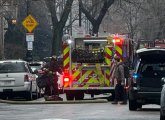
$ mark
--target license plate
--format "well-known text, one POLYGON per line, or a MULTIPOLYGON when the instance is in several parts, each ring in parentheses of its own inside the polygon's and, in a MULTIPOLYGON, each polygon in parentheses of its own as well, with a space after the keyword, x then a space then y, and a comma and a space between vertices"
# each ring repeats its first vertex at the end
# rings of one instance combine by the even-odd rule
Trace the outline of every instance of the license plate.
POLYGON ((13 86, 14 85, 14 81, 1 81, 0 84, 0 86, 13 86))

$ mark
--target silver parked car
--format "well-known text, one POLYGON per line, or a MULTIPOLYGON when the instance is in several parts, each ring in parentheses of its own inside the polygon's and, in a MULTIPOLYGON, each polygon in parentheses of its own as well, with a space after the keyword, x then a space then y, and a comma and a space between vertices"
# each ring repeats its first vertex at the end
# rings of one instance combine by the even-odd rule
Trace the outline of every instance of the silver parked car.
POLYGON ((4 61, 0 61, 0 97, 4 99, 8 97, 8 98, 12 97, 11 98, 16 96, 17 97, 23 97, 27 100, 32 100, 33 96, 37 97, 38 95, 38 88, 36 84, 36 77, 33 73, 29 65, 26 61, 20 60, 2 60, 4 61))

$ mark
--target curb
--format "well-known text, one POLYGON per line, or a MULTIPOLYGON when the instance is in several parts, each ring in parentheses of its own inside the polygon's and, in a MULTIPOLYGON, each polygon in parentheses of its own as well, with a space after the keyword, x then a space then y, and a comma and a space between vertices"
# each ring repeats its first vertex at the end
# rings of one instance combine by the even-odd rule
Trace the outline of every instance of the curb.
POLYGON ((83 100, 69 101, 17 101, 5 100, 1 100, 0 98, 0 103, 15 104, 75 104, 90 103, 106 103, 109 101, 105 100, 83 100))

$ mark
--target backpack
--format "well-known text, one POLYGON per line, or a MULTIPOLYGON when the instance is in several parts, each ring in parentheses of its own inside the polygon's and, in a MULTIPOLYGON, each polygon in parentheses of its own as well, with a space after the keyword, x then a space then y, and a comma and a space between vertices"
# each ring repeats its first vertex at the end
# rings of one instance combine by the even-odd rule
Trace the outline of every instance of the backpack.
POLYGON ((129 67, 128 66, 124 64, 123 67, 124 65, 124 76, 125 78, 129 78, 129 67))

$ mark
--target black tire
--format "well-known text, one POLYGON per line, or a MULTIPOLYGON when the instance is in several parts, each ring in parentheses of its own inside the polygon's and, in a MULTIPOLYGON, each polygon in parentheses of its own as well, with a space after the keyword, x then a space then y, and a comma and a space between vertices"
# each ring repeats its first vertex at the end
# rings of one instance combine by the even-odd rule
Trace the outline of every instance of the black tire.
POLYGON ((6 100, 7 96, 3 94, 0 94, 0 99, 6 100))
POLYGON ((129 98, 129 110, 133 111, 137 110, 137 104, 136 100, 130 100, 129 98))
POLYGON ((164 117, 160 111, 160 120, 165 120, 165 115, 164 117))
POLYGON ((69 100, 74 100, 74 95, 73 91, 67 91, 66 94, 66 99, 69 100))
POLYGON ((30 91, 28 92, 26 92, 25 97, 25 98, 27 101, 31 101, 33 98, 32 92, 30 91))
POLYGON ((115 97, 115 93, 113 92, 112 91, 111 96, 107 97, 107 100, 110 101, 114 101, 115 97))
POLYGON ((142 104, 138 103, 140 104, 137 104, 137 108, 141 109, 142 108, 142 104))
POLYGON ((33 96, 34 99, 38 99, 39 97, 39 91, 37 87, 36 90, 33 96))
POLYGON ((75 94, 75 100, 83 100, 84 98, 84 92, 80 91, 76 91, 75 94))
POLYGON ((42 96, 41 89, 39 87, 38 98, 41 98, 42 96))

